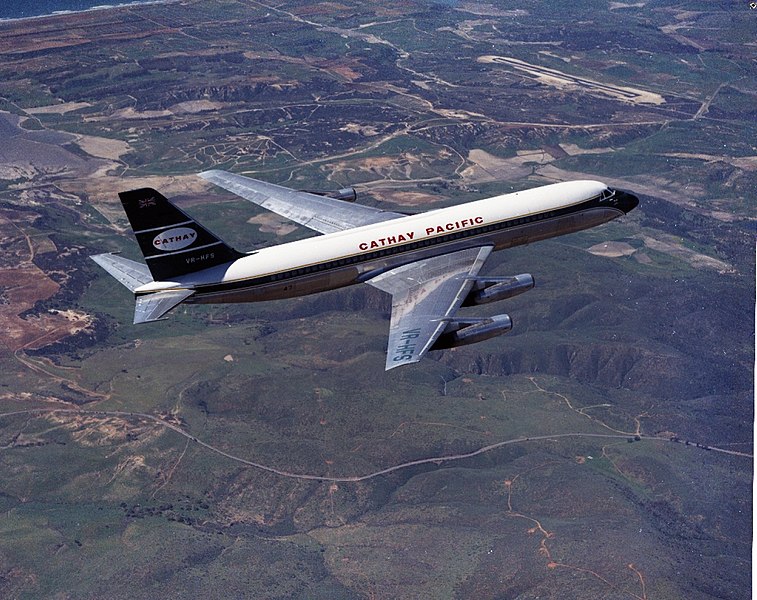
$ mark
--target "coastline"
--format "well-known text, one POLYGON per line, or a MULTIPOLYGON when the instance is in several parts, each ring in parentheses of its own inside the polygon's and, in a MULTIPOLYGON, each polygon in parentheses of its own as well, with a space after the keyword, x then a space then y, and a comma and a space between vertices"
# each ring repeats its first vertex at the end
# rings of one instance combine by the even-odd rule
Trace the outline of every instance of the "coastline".
POLYGON ((56 11, 47 14, 24 17, 0 17, 0 25, 16 23, 26 21, 51 18, 86 13, 95 11, 134 7, 175 3, 182 0, 152 0, 138 1, 130 0, 132 1, 121 2, 110 4, 103 4, 80 10, 64 10, 56 11))

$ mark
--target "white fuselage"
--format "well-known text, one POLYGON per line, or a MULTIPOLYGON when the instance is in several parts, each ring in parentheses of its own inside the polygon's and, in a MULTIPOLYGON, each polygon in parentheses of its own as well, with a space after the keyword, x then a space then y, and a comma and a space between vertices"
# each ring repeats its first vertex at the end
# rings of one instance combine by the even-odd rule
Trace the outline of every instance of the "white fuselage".
POLYGON ((492 246, 497 250, 524 244, 588 228, 611 220, 624 213, 610 203, 603 204, 603 196, 609 188, 597 181, 575 181, 555 184, 486 199, 261 249, 230 263, 181 277, 172 282, 153 282, 136 290, 137 294, 173 288, 192 288, 196 293, 186 301, 205 303, 269 300, 304 295, 359 283, 399 265, 469 247, 492 246))

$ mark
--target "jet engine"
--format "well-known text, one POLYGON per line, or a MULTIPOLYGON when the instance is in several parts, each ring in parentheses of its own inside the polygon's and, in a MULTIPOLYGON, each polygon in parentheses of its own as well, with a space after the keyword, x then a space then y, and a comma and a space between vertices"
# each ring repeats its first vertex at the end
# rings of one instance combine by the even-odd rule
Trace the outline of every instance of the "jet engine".
POLYGON ((479 305, 502 300, 510 298, 525 292, 533 288, 535 284, 533 276, 529 274, 521 274, 508 277, 477 278, 471 291, 464 301, 462 306, 468 306, 479 305))
POLYGON ((439 337, 430 350, 441 350, 480 342, 484 340, 504 334, 510 331, 513 325, 511 318, 506 313, 490 317, 482 318, 464 318, 451 320, 445 332, 439 337))
POLYGON ((338 190, 328 191, 300 190, 312 194, 331 198, 348 202, 355 202, 357 198, 356 190, 352 187, 346 187, 338 190))

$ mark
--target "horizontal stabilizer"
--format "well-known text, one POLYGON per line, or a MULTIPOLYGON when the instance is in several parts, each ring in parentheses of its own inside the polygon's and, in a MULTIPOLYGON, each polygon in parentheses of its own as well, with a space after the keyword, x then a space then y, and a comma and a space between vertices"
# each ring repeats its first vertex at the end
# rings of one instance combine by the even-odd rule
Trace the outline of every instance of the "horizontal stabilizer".
POLYGON ((109 253, 105 253, 89 257, 95 262, 103 268, 112 276, 123 285, 133 292, 137 288, 153 281, 153 279, 148 268, 145 264, 140 263, 109 253))
POLYGON ((180 289, 157 292, 138 296, 137 297, 133 324, 137 324, 159 320, 168 312, 194 293, 194 290, 188 289, 180 289))

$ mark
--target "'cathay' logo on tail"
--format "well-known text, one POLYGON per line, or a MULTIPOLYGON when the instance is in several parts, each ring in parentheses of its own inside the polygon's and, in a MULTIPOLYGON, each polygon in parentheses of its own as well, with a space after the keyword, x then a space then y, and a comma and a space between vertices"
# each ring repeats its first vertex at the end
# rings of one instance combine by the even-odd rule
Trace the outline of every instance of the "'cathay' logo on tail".
POLYGON ((192 244, 197 238, 197 234, 195 230, 187 227, 178 227, 166 231, 157 235, 153 240, 153 246, 162 251, 173 251, 185 248, 192 244))

